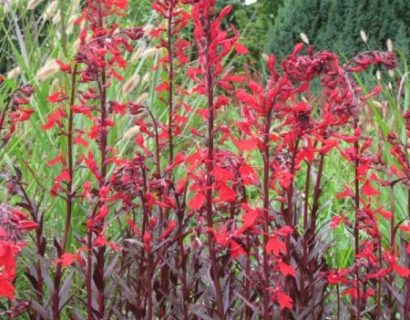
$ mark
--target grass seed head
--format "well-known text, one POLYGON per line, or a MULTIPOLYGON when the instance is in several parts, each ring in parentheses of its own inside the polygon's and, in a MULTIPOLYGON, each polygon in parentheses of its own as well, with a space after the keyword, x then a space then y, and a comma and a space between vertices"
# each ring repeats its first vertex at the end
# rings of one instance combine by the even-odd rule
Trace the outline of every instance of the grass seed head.
POLYGON ((393 52, 393 43, 391 39, 389 37, 386 42, 387 50, 391 52, 392 50, 393 52))
POLYGON ((33 10, 39 6, 43 0, 30 0, 27 5, 27 9, 29 10, 33 10))
POLYGON ((55 1, 50 2, 49 4, 44 11, 42 16, 44 20, 48 20, 52 18, 57 10, 58 6, 58 1, 55 0, 55 1))
POLYGON ((42 82, 48 79, 58 72, 60 68, 55 59, 50 59, 52 60, 48 60, 42 68, 40 68, 36 74, 36 79, 41 82, 42 82))
POLYGON ((367 43, 367 41, 368 39, 366 34, 365 31, 361 30, 360 31, 360 36, 363 42, 366 43, 367 43))
POLYGON ((137 87, 140 82, 140 77, 138 74, 134 74, 123 84, 122 88, 122 92, 123 94, 127 94, 131 92, 137 87))
POLYGON ((306 44, 309 45, 309 39, 306 34, 302 32, 303 33, 300 33, 301 40, 306 44))
POLYGON ((19 66, 16 66, 7 73, 7 78, 10 79, 14 79, 18 77, 21 73, 21 70, 19 66))

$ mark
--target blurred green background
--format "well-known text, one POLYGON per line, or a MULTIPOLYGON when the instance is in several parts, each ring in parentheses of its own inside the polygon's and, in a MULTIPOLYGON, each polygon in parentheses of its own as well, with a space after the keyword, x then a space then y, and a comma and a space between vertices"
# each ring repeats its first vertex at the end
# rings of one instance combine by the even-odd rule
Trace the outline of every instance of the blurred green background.
MULTIPOLYGON (((235 10, 229 22, 234 24, 241 34, 243 41, 254 57, 259 57, 263 52, 276 53, 280 58, 289 53, 295 42, 301 41, 300 32, 306 33, 312 45, 319 49, 328 49, 342 53, 345 57, 349 57, 358 52, 369 49, 384 49, 388 38, 392 39, 396 50, 401 50, 408 58, 410 53, 410 1, 406 0, 218 0, 218 7, 232 4, 235 10), (360 30, 364 31, 368 38, 367 43, 363 42, 360 36, 360 30)), ((13 61, 9 54, 10 49, 5 35, 11 30, 17 21, 23 24, 22 20, 31 25, 35 26, 42 13, 50 2, 45 0, 32 11, 27 8, 28 0, 6 0, 1 2, 0 15, 2 26, 0 33, 0 72, 4 73, 12 67, 13 61), (12 10, 20 14, 14 17, 6 13, 8 6, 19 10, 12 10)), ((136 23, 147 23, 146 19, 150 16, 150 0, 131 0, 131 11, 129 17, 134 18, 136 23)), ((46 20, 45 25, 53 22, 46 20)), ((41 31, 38 35, 41 41, 41 31)))

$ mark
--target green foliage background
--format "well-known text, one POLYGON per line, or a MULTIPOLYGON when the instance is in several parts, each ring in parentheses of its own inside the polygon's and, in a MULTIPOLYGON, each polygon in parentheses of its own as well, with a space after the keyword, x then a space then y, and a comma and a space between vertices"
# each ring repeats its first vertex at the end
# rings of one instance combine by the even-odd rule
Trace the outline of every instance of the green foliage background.
POLYGON ((305 32, 309 38, 310 43, 319 49, 333 50, 342 53, 345 57, 349 57, 361 51, 369 49, 385 49, 385 43, 388 38, 392 39, 396 50, 401 50, 408 58, 410 54, 409 48, 410 28, 410 1, 406 0, 285 0, 279 11, 269 38, 268 51, 275 53, 282 57, 290 52, 294 43, 300 41, 300 33, 305 32), (364 30, 368 37, 368 43, 364 43, 360 37, 360 30, 364 30))
MULTIPOLYGON (((300 41, 300 32, 306 33, 310 40, 317 48, 337 51, 346 57, 352 56, 358 52, 369 49, 384 49, 387 38, 393 39, 395 48, 403 52, 406 57, 410 58, 410 0, 257 0, 254 4, 247 5, 245 0, 217 0, 218 8, 230 4, 234 6, 234 13, 228 22, 234 24, 241 34, 242 41, 249 49, 253 57, 259 57, 264 52, 275 53, 281 58, 291 51, 295 42, 300 41), (360 37, 360 30, 365 31, 368 36, 368 44, 364 43, 360 37)), ((14 38, 15 24, 36 26, 42 12, 50 1, 44 1, 33 11, 27 10, 27 0, 18 0, 12 2, 16 17, 4 13, 4 6, 0 3, 0 19, 2 26, 0 30, 0 73, 4 73, 13 67, 14 62, 10 57, 10 45, 6 35, 10 35, 14 38)), ((150 15, 151 0, 131 0, 129 17, 133 17, 135 25, 147 23, 147 19, 150 15)), ((38 37, 37 41, 43 42, 47 27, 34 33, 38 37)), ((51 21, 45 21, 44 24, 53 28, 51 21)))

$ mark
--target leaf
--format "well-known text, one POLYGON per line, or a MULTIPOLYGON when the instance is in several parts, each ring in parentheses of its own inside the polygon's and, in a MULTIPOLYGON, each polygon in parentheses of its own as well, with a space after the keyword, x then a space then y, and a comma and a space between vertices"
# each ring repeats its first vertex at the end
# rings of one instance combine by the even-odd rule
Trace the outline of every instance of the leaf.
POLYGON ((188 203, 188 207, 192 210, 199 210, 203 205, 205 201, 205 196, 200 192, 198 192, 188 203))

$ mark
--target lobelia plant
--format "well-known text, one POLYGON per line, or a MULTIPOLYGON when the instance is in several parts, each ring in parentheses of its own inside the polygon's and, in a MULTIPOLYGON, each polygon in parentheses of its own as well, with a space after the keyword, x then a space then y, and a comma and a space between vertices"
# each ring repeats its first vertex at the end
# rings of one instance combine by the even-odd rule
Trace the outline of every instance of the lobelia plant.
MULTIPOLYGON (((394 318, 397 313, 406 318, 410 311, 410 264, 398 261, 400 256, 408 256, 408 224, 396 220, 395 189, 408 189, 408 112, 403 115, 407 131, 405 137, 391 132, 387 137, 396 163, 389 163, 362 127, 362 107, 383 90, 378 86, 368 94, 362 93, 351 76, 375 66, 391 70, 398 65, 392 52, 365 52, 342 64, 336 54, 300 44, 279 64, 273 55, 266 56, 263 73, 233 70, 235 55, 247 55, 247 49, 240 44, 238 31, 222 22, 233 11, 230 5, 216 13, 214 0, 157 0, 151 5, 161 22, 147 33, 140 27, 123 28, 117 21, 126 14, 127 0, 89 0, 76 21, 79 31, 79 47, 70 61, 57 61, 65 83, 49 92, 48 101, 54 106, 42 127, 58 147, 47 166, 56 169, 49 195, 38 196, 23 182, 26 178, 16 166, 14 175, 4 174, 8 194, 18 199, 15 204, 0 204, 0 295, 13 300, 17 256, 23 231, 36 230, 32 241, 27 241, 29 259, 26 277, 33 288, 17 303, 11 304, 3 314, 11 318, 26 314, 31 319, 257 319, 394 318), (121 101, 116 97, 116 89, 133 65, 127 63, 127 54, 133 52, 135 42, 145 40, 158 46, 161 55, 150 73, 161 79, 152 83, 152 97, 146 102, 132 99, 136 72, 123 86, 121 101), (326 189, 330 181, 328 164, 334 158, 346 160, 350 178, 336 195, 326 189), (342 228, 354 249, 346 264, 341 267, 332 263, 331 253, 337 245, 329 235, 342 228), (62 204, 65 213, 58 216, 58 225, 49 231, 45 218, 55 207, 46 201, 62 204), (129 146, 121 148, 123 129, 130 125, 135 136, 129 146), (343 203, 343 212, 334 212, 332 201, 343 203), (383 199, 388 195, 392 207, 383 206, 383 199), (54 249, 47 245, 54 236, 54 249), (389 234, 382 233, 385 223, 389 234)), ((15 91, 0 120, 4 143, 10 139, 16 122, 28 120, 32 110, 24 107, 32 93, 30 86, 15 91)))
MULTIPOLYGON (((166 148, 160 141, 156 144, 161 144, 163 150, 166 149, 168 156, 167 162, 170 164, 165 168, 165 172, 161 178, 170 180, 166 183, 174 184, 173 166, 175 151, 176 139, 180 134, 186 118, 182 116, 179 110, 183 108, 183 101, 176 100, 178 88, 178 80, 176 76, 177 71, 180 79, 183 70, 182 65, 189 62, 185 52, 190 43, 181 37, 181 35, 188 23, 190 18, 189 14, 184 8, 184 3, 189 3, 186 1, 172 0, 159 0, 152 3, 152 8, 166 21, 165 26, 157 28, 151 31, 150 35, 154 38, 159 38, 159 46, 166 50, 166 55, 160 59, 161 68, 165 73, 163 80, 156 88, 160 96, 160 100, 166 105, 168 121, 166 126, 162 126, 159 140, 165 139, 166 141, 166 148)), ((188 318, 187 311, 187 307, 184 302, 188 297, 184 255, 184 246, 182 234, 184 230, 184 207, 181 202, 179 197, 176 193, 166 192, 165 197, 174 197, 179 228, 178 229, 178 242, 180 253, 180 261, 175 263, 183 270, 180 277, 181 283, 181 291, 184 298, 182 304, 184 319, 188 318)), ((161 290, 159 298, 164 303, 165 301, 162 296, 166 297, 169 293, 170 280, 169 279, 170 266, 165 263, 161 270, 161 290)), ((164 232, 169 233, 175 228, 176 220, 169 220, 170 208, 162 208, 160 225, 164 232)), ((168 246, 164 246, 161 250, 161 255, 165 255, 170 251, 168 246)), ((161 164, 157 162, 158 170, 156 171, 161 172, 161 164)), ((177 285, 174 280, 173 286, 177 285)), ((159 315, 166 311, 162 310, 159 315)))
POLYGON ((66 217, 62 239, 55 238, 54 242, 57 252, 57 261, 52 298, 52 319, 60 319, 61 309, 67 301, 68 296, 62 297, 62 290, 69 285, 70 279, 66 280, 65 284, 62 288, 63 268, 77 261, 85 267, 84 271, 87 302, 87 319, 104 318, 106 313, 105 271, 105 253, 107 245, 117 251, 118 247, 107 240, 105 233, 107 226, 105 221, 113 201, 109 198, 110 187, 107 175, 109 166, 117 161, 113 147, 109 145, 109 130, 115 125, 114 116, 123 114, 128 105, 106 100, 111 79, 123 80, 117 69, 125 69, 127 62, 121 57, 122 49, 132 50, 129 40, 135 41, 143 36, 142 28, 118 29, 118 25, 106 22, 108 18, 114 15, 121 15, 128 1, 89 1, 81 16, 76 23, 85 23, 80 33, 80 47, 71 65, 58 61, 62 71, 71 75, 70 92, 58 91, 49 96, 49 101, 58 104, 58 108, 49 115, 43 129, 48 130, 58 126, 60 135, 66 139, 66 147, 48 165, 61 165, 61 172, 56 178, 51 191, 52 195, 60 197, 66 202, 66 217), (72 219, 75 202, 82 198, 88 203, 86 228, 87 234, 82 246, 74 253, 66 253, 67 241, 70 236, 72 219), (83 166, 90 171, 93 180, 85 180, 83 188, 74 184, 75 173, 82 170, 83 166), (92 126, 87 130, 75 128, 75 118, 80 116, 89 118, 92 126), (86 149, 90 143, 95 144, 99 153, 97 160, 91 150, 87 153, 86 149), (86 252, 87 258, 83 261, 82 252, 86 252), (78 83, 82 85, 80 91, 78 83))

